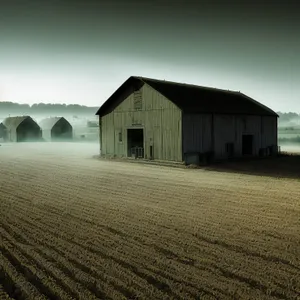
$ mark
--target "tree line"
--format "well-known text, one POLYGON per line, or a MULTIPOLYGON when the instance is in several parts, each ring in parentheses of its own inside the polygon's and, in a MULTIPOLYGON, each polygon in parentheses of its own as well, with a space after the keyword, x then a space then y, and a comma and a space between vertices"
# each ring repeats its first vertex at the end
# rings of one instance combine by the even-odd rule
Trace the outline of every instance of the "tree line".
POLYGON ((287 122, 285 123, 291 122, 296 120, 300 120, 300 114, 293 112, 284 113, 282 112, 277 112, 277 113, 279 116, 279 122, 287 122))
POLYGON ((31 104, 33 105, 26 104, 22 104, 11 102, 0 102, 0 112, 8 114, 19 114, 23 115, 30 114, 61 114, 84 115, 95 115, 99 107, 90 107, 82 105, 74 104, 61 104, 41 103, 31 104))
MULTIPOLYGON (((78 115, 82 114, 87 115, 94 115, 97 111, 99 107, 90 107, 82 105, 76 104, 63 104, 41 103, 37 103, 32 105, 26 104, 22 104, 11 102, 0 102, 0 112, 8 114, 23 114, 21 115, 30 114, 69 114, 78 115)), ((288 123, 296 120, 300 120, 300 114, 293 112, 284 113, 282 112, 276 112, 279 116, 279 122, 284 122, 288 123)))

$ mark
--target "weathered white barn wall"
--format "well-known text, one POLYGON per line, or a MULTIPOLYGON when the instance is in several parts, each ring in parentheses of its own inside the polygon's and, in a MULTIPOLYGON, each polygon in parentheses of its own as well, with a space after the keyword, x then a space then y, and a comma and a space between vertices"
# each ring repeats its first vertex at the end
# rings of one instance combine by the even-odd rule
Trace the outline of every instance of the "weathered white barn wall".
POLYGON ((213 141, 215 158, 218 159, 224 159, 228 157, 228 154, 226 150, 226 143, 234 143, 234 147, 237 142, 238 138, 238 127, 237 125, 235 116, 227 115, 214 115, 213 119, 214 121, 213 141))
POLYGON ((253 147, 253 155, 259 155, 259 150, 262 148, 266 148, 272 146, 277 145, 277 117, 273 116, 236 116, 237 124, 237 135, 236 148, 237 156, 242 156, 242 138, 243 134, 251 134, 254 136, 253 147))
POLYGON ((272 145, 278 145, 278 121, 277 117, 269 116, 265 116, 263 117, 262 118, 263 131, 262 142, 262 147, 265 148, 272 145))
POLYGON ((212 115, 204 114, 183 114, 183 126, 182 130, 183 134, 183 152, 186 153, 200 152, 201 153, 211 151, 212 149, 211 140, 212 142, 212 115))
POLYGON ((273 145, 277 145, 277 118, 275 117, 243 115, 225 115, 217 114, 213 115, 209 114, 183 114, 183 153, 203 153, 211 151, 214 151, 216 159, 224 159, 228 158, 228 153, 226 147, 227 143, 234 143, 234 156, 238 157, 242 156, 242 138, 244 134, 253 135, 253 155, 259 155, 260 148, 265 148, 273 145))
MULTIPOLYGON (((261 147, 261 116, 244 115, 240 115, 242 116, 236 115, 238 116, 231 116, 235 123, 235 131, 234 129, 235 134, 234 145, 235 156, 242 156, 242 141, 243 135, 253 135, 253 143, 252 154, 255 156, 259 154, 259 150, 261 147)), ((218 158, 226 158, 226 149, 222 149, 218 149, 218 158)), ((230 142, 232 141, 227 141, 230 142)), ((225 148, 225 144, 224 147, 225 148)))
POLYGON ((182 139, 181 110, 170 101, 146 84, 140 89, 142 96, 142 110, 134 110, 134 94, 132 94, 123 101, 120 105, 116 107, 114 111, 103 117, 101 121, 102 131, 101 141, 102 139, 101 152, 104 155, 114 155, 118 157, 127 157, 127 129, 136 128, 144 128, 144 148, 145 158, 150 158, 150 146, 153 146, 153 158, 159 160, 182 161, 182 139), (122 142, 119 141, 119 133, 122 132, 122 142))

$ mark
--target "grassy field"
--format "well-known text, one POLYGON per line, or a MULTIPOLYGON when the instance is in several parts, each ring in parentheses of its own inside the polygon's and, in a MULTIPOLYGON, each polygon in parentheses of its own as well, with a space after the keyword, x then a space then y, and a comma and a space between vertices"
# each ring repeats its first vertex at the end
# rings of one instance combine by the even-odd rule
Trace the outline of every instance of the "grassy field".
POLYGON ((3 144, 0 148, 1 185, 0 192, 0 298, 31 299, 284 299, 300 299, 300 182, 276 173, 264 176, 257 170, 245 175, 245 162, 239 168, 215 166, 214 170, 175 168, 133 163, 98 160, 91 157, 98 152, 98 145, 92 144, 40 144, 3 144))

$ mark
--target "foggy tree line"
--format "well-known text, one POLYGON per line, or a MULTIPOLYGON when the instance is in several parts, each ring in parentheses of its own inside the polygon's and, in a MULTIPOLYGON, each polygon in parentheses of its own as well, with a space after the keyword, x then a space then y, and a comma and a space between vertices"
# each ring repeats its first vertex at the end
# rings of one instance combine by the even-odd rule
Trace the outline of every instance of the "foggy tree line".
POLYGON ((22 104, 11 102, 0 102, 0 109, 1 113, 12 114, 30 115, 31 114, 67 114, 80 115, 82 114, 87 115, 89 114, 94 115, 97 111, 99 107, 90 107, 82 105, 74 104, 68 104, 70 105, 63 104, 37 103, 32 105, 26 104, 22 104))
POLYGON ((295 120, 300 120, 300 114, 298 114, 294 112, 283 113, 281 112, 277 112, 280 118, 278 119, 283 122, 289 122, 295 120))
POLYGON ((277 112, 279 116, 278 125, 278 129, 280 134, 278 137, 278 142, 281 144, 292 144, 296 145, 300 144, 300 114, 294 113, 296 112, 291 112, 287 113, 277 112))
MULTIPOLYGON (((26 104, 22 104, 11 102, 0 102, 0 112, 8 114, 24 114, 22 115, 29 114, 67 114, 80 115, 82 114, 87 115, 89 114, 94 115, 97 111, 99 107, 90 107, 82 105, 74 104, 63 104, 41 103, 37 103, 32 105, 26 104)), ((293 112, 284 113, 282 112, 276 112, 279 116, 279 123, 288 123, 298 121, 300 121, 300 114, 293 112)))

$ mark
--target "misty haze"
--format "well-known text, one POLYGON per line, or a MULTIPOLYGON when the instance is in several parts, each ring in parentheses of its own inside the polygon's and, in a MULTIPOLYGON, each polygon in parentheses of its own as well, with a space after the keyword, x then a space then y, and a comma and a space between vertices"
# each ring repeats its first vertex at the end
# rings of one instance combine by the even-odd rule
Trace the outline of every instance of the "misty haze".
POLYGON ((0 299, 32 300, 39 299, 158 299, 273 299, 299 299, 300 295, 300 110, 299 9, 296 1, 238 2, 217 0, 181 1, 117 1, 75 0, 71 1, 1 0, 0 5, 0 241, 0 299))

